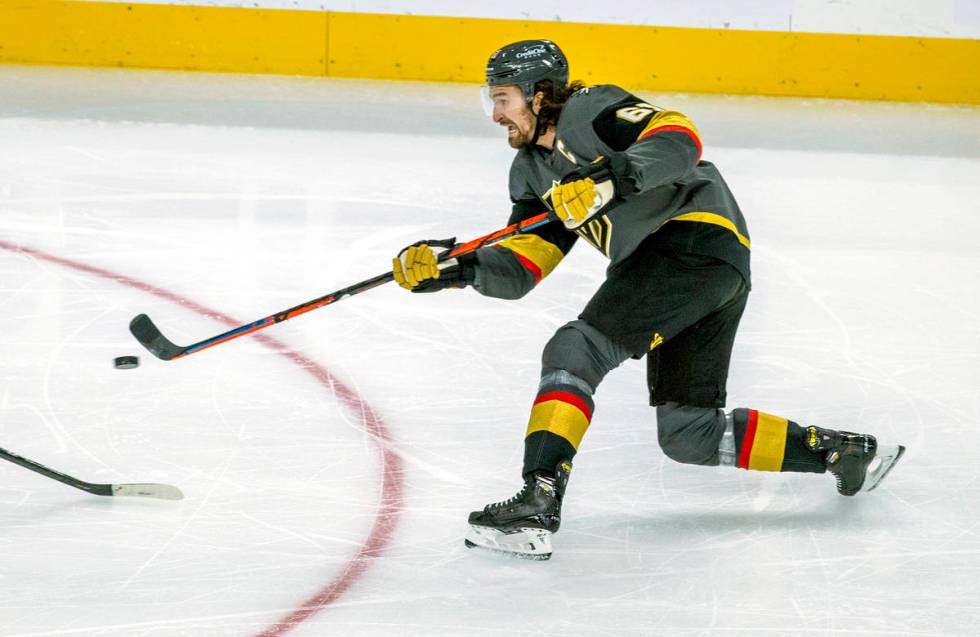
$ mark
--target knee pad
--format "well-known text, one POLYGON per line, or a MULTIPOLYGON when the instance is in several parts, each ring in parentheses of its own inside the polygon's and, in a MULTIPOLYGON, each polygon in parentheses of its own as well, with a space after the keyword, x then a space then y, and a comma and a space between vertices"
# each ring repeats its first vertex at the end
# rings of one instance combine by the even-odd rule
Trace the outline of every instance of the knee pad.
POLYGON ((543 368, 539 384, 539 392, 554 386, 570 386, 589 396, 594 394, 595 388, 583 379, 568 371, 563 369, 543 368))
POLYGON ((719 447, 726 429, 726 418, 724 412, 716 408, 694 407, 672 402, 657 406, 658 442, 666 455, 673 460, 683 463, 714 466, 720 463, 719 447))
POLYGON ((566 324, 558 330, 545 346, 542 356, 542 369, 547 370, 564 370, 582 380, 590 386, 592 394, 607 373, 629 358, 629 353, 621 346, 615 343, 604 334, 584 320, 576 320, 566 324))

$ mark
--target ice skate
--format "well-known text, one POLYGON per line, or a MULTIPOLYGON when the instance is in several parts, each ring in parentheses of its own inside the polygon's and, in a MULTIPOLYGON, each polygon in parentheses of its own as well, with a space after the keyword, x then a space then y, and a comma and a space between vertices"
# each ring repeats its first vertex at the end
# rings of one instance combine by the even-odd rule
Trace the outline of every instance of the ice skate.
POLYGON ((561 503, 571 468, 571 461, 559 462, 554 475, 543 472, 536 472, 528 476, 522 489, 508 500, 488 505, 481 511, 472 512, 469 517, 470 530, 465 541, 466 547, 478 547, 520 558, 540 560, 548 560, 552 552, 551 535, 559 530, 561 503))
POLYGON ((901 445, 885 446, 878 446, 876 438, 870 435, 824 429, 810 426, 806 428, 806 444, 813 451, 824 451, 827 470, 835 476, 838 493, 847 496, 852 496, 862 491, 870 491, 876 488, 904 453, 905 447, 901 445))

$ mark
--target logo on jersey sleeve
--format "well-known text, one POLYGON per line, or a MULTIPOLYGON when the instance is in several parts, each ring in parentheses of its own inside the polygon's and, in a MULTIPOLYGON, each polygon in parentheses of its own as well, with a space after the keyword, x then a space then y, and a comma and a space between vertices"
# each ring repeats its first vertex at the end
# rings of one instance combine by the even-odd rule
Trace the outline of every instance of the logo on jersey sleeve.
POLYGON ((601 216, 573 230, 590 244, 608 257, 611 239, 612 229, 612 222, 605 216, 601 216))

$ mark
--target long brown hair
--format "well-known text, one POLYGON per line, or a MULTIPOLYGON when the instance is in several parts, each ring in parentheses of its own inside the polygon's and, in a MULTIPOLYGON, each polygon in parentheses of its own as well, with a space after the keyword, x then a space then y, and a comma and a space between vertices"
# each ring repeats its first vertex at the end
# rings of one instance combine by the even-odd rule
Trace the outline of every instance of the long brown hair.
POLYGON ((538 121, 538 130, 546 131, 548 127, 557 125, 558 120, 565 105, 571 95, 585 87, 582 81, 577 80, 563 86, 555 86, 554 81, 545 79, 535 83, 535 93, 543 91, 544 95, 537 115, 538 121))

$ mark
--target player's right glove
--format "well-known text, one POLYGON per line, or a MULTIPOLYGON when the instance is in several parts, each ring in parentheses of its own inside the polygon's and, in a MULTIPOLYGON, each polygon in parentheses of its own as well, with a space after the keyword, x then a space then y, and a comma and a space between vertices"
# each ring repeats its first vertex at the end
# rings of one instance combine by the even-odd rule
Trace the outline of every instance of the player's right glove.
POLYGON ((630 161, 624 153, 616 153, 607 158, 601 158, 597 162, 580 168, 565 176, 561 181, 553 184, 550 197, 553 208, 566 227, 573 230, 589 221, 613 203, 636 191, 635 185, 630 177, 630 161))
POLYGON ((456 245, 455 237, 443 240, 423 240, 404 248, 393 260, 393 275, 399 286, 408 290, 421 293, 434 292, 449 288, 462 288, 473 282, 475 271, 474 259, 472 254, 439 262, 438 257, 456 245))

